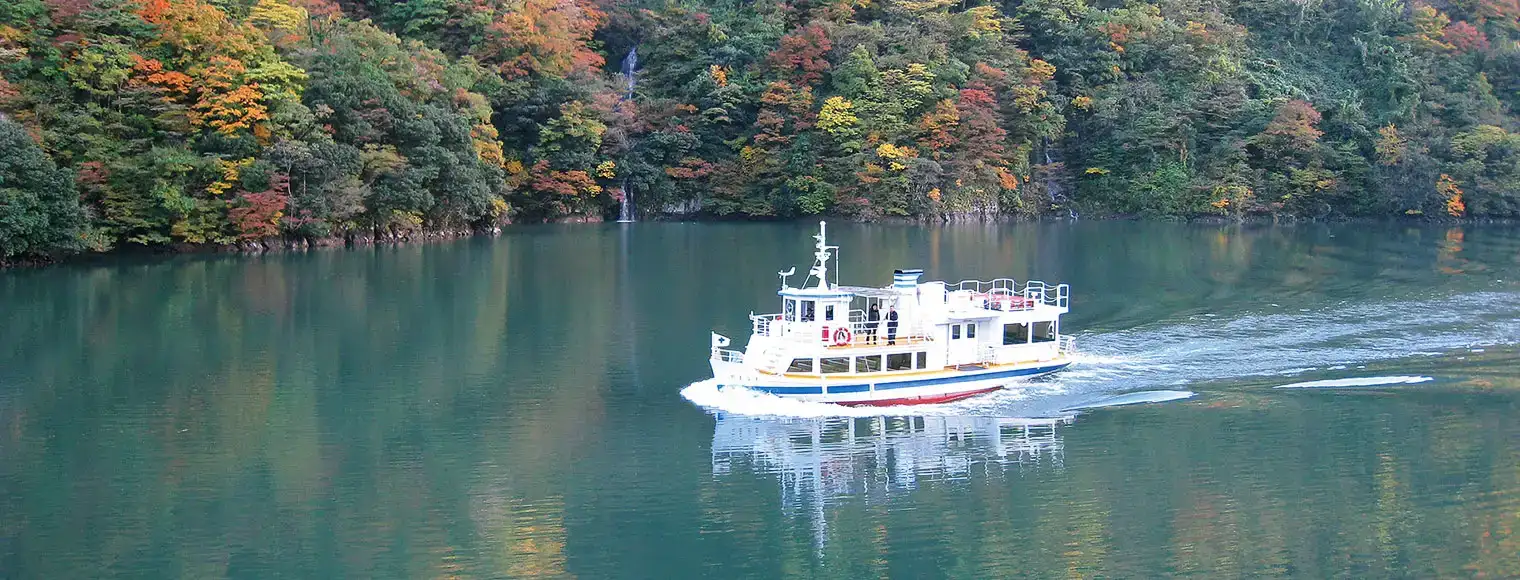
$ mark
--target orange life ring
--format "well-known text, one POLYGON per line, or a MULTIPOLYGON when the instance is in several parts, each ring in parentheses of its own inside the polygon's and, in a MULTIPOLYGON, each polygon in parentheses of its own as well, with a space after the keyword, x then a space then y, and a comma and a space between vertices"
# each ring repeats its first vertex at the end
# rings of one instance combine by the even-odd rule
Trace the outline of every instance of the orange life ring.
POLYGON ((833 334, 833 343, 837 346, 843 346, 851 343, 852 339, 852 334, 848 328, 840 327, 833 334))

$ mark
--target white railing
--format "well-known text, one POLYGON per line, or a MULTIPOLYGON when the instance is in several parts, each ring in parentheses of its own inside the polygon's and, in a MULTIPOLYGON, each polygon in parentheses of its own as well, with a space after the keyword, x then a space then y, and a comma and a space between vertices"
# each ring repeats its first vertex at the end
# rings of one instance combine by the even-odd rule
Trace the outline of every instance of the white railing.
MULTIPOLYGON (((1011 345, 985 345, 978 350, 980 357, 976 362, 981 362, 1001 364, 1031 360, 1031 355, 1041 360, 1050 355, 1051 341, 1038 341, 1027 343, 1019 343, 1011 345)), ((1054 344, 1055 356, 1061 357, 1073 355, 1074 351, 1074 337, 1062 335, 1058 337, 1054 344)))
POLYGON ((780 328, 776 323, 781 322, 781 314, 777 313, 768 314, 751 315, 752 325, 752 334, 755 336, 772 336, 772 328, 780 328))
MULTIPOLYGON (((783 333, 783 322, 778 314, 751 315, 753 336, 784 337, 791 341, 802 343, 833 346, 887 344, 887 320, 868 321, 861 310, 851 310, 848 314, 850 321, 821 321, 810 323, 790 323, 789 331, 783 333), (835 338, 839 328, 848 329, 849 335, 842 343, 835 338), (874 328, 876 332, 875 336, 876 342, 872 343, 869 331, 874 328)), ((915 332, 908 321, 900 321, 897 331, 898 339, 919 341, 930 340, 920 330, 915 332)))
POLYGON ((1021 284, 1010 278, 1001 278, 988 281, 965 280, 953 285, 947 285, 947 291, 971 291, 979 297, 984 296, 987 303, 986 308, 1001 310, 1027 310, 1038 304, 1045 304, 1065 308, 1069 306, 1069 286, 1065 284, 1048 284, 1042 281, 1031 281, 1021 284))

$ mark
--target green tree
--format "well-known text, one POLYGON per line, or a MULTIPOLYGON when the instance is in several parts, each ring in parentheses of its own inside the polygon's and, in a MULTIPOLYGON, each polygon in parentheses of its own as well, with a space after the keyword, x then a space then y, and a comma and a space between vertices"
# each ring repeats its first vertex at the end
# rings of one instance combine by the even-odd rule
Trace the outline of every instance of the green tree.
POLYGON ((20 125, 0 114, 0 257, 7 258, 48 255, 75 251, 81 248, 84 229, 84 215, 79 206, 72 172, 57 167, 20 125))

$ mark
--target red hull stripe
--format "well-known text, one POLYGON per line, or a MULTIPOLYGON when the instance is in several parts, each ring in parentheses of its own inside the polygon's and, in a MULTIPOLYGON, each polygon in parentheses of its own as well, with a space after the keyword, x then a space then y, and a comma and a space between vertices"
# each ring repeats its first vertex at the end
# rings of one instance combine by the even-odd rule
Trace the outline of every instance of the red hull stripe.
POLYGON ((836 402, 836 404, 847 406, 895 406, 925 404, 935 404, 955 401, 1001 389, 1002 385, 989 388, 971 391, 913 397, 875 400, 843 402, 836 402))

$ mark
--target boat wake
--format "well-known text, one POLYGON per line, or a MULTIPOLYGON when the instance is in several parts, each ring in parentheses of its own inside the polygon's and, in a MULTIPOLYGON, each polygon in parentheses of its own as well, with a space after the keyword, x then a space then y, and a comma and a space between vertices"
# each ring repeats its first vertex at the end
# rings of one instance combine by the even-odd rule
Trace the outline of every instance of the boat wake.
POLYGON ((1365 364, 1419 356, 1437 356, 1489 346, 1520 344, 1520 293, 1484 292, 1428 300, 1357 304, 1341 303, 1318 308, 1241 314, 1232 318, 1217 313, 1165 320, 1113 332, 1077 334, 1078 355, 1072 366, 1061 372, 989 394, 947 404, 876 408, 850 408, 830 404, 801 402, 740 389, 718 389, 714 380, 690 384, 681 394, 696 405, 727 413, 797 417, 951 416, 1049 417, 1071 409, 1114 405, 1103 400, 1123 393, 1146 402, 1162 402, 1168 391, 1185 392, 1184 385, 1254 377, 1288 377, 1312 372, 1343 376, 1326 380, 1280 385, 1284 388, 1327 388, 1406 384, 1429 381, 1431 377, 1368 377, 1365 364))
POLYGON ((1299 389, 1365 387, 1386 386, 1405 384, 1415 384, 1435 380, 1431 377, 1421 376, 1382 376, 1378 377, 1369 377, 1321 380, 1293 383, 1272 387, 1276 389, 1299 389))

